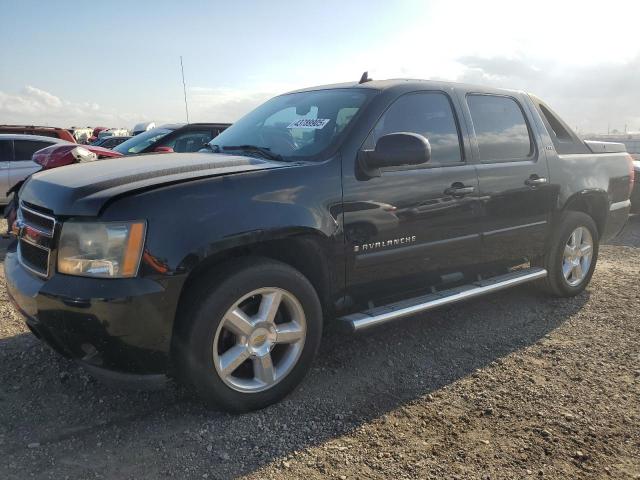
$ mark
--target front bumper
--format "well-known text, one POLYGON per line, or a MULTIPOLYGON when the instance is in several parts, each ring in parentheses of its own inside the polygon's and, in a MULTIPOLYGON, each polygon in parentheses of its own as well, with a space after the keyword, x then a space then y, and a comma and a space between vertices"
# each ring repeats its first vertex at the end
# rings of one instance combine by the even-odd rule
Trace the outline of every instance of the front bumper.
POLYGON ((139 375, 154 375, 166 373, 168 369, 172 330, 178 300, 183 281, 181 277, 170 277, 160 280, 144 278, 122 279, 97 279, 55 274, 46 280, 34 276, 19 263, 15 249, 10 247, 5 258, 5 275, 8 294, 15 306, 24 316, 27 325, 34 334, 64 356, 80 361, 95 371, 102 369, 114 372, 139 375))

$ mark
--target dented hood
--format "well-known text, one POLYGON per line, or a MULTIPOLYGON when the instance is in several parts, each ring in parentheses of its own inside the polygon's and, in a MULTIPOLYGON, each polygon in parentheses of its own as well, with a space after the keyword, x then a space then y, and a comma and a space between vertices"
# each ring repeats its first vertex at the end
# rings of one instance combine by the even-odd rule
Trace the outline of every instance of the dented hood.
POLYGON ((20 192, 21 201, 50 210, 56 215, 69 216, 74 215, 85 216, 95 216, 99 214, 103 206, 113 197, 174 183, 204 178, 283 167, 284 163, 251 157, 209 153, 188 153, 186 154, 157 154, 126 157, 72 165, 36 173, 25 183, 20 192))

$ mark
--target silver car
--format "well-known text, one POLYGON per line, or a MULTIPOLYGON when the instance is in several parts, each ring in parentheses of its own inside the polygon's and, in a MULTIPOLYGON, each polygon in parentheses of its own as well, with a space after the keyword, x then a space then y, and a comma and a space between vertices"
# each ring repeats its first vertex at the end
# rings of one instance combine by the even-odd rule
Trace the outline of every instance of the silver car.
POLYGON ((67 141, 51 137, 22 134, 0 134, 0 205, 5 205, 8 201, 7 193, 13 186, 41 168, 39 165, 32 161, 32 156, 36 151, 54 144, 69 143, 67 141))

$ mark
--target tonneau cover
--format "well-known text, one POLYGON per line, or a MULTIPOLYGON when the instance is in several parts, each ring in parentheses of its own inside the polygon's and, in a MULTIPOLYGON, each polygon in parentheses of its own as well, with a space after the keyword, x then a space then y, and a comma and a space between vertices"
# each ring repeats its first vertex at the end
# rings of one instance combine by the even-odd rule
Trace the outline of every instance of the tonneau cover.
POLYGON ((623 143, 611 142, 588 140, 584 141, 593 153, 615 153, 626 152, 626 148, 623 143))

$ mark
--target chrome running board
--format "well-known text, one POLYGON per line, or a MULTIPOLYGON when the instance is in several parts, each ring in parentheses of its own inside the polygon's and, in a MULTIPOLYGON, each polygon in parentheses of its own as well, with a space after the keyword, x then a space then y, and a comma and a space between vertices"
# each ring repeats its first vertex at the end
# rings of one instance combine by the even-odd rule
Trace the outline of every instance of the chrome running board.
POLYGON ((345 323, 352 332, 359 332, 368 328, 443 306, 470 299, 546 277, 547 271, 541 268, 529 268, 475 282, 458 287, 414 298, 391 304, 373 308, 369 310, 340 317, 338 320, 345 323))

